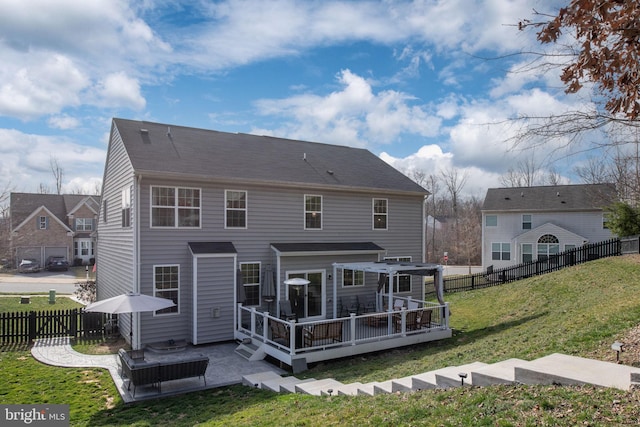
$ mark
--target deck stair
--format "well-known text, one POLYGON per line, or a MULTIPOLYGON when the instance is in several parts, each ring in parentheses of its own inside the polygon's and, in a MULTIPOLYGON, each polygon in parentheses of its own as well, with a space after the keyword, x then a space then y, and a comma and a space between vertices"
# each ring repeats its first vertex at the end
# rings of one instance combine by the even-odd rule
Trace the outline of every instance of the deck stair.
POLYGON ((235 352, 244 358, 250 361, 262 360, 266 357, 266 353, 262 345, 259 346, 252 342, 251 339, 246 339, 241 342, 235 350, 235 352))
POLYGON ((300 380, 293 376, 281 377, 274 373, 255 374, 243 377, 243 384, 283 393, 301 393, 319 396, 354 395, 373 395, 406 392, 412 392, 429 389, 458 387, 462 385, 460 374, 465 374, 464 386, 488 386, 498 384, 528 384, 591 385, 628 390, 634 387, 640 387, 640 368, 555 353, 532 361, 517 359, 509 359, 491 364, 476 362, 458 366, 451 366, 415 375, 379 382, 361 383, 357 382, 345 384, 330 378, 321 380, 309 379, 300 380))

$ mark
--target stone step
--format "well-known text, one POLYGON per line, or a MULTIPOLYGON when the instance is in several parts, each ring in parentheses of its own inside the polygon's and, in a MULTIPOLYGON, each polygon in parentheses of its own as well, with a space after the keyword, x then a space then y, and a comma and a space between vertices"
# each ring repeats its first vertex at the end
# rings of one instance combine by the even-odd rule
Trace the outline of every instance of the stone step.
POLYGON ((392 392, 408 392, 413 391, 412 385, 413 381, 413 376, 409 376, 401 378, 392 380, 392 392))
POLYGON ((590 384, 598 386, 629 390, 631 385, 631 375, 640 374, 640 368, 602 361, 555 353, 532 361, 523 366, 514 367, 515 381, 527 384, 542 384, 581 385, 590 384))
POLYGON ((260 388, 262 383, 269 380, 281 379, 281 376, 276 373, 271 371, 264 372, 246 375, 242 377, 242 384, 252 387, 260 388))
POLYGON ((235 353, 239 354, 242 357, 247 360, 250 360, 254 353, 245 347, 244 346, 240 346, 235 349, 235 353))
POLYGON ((472 384, 476 386, 488 386, 498 384, 515 384, 515 375, 514 368, 517 366, 525 366, 529 362, 521 359, 513 358, 482 367, 471 372, 471 376, 472 384))
POLYGON ((373 396, 375 395, 375 391, 374 389, 375 385, 380 384, 377 382, 369 382, 371 383, 366 383, 361 385, 358 389, 357 395, 361 395, 373 396))
POLYGON ((318 396, 324 395, 322 394, 329 395, 328 390, 332 390, 332 393, 340 387, 345 385, 344 384, 334 379, 328 378, 330 379, 325 379, 312 381, 304 383, 300 383, 295 385, 295 392, 300 393, 318 396))
POLYGON ((387 381, 379 382, 373 385, 373 394, 375 395, 384 394, 388 394, 393 393, 393 380, 389 380, 387 381))
POLYGON ((472 379, 471 372, 477 369, 487 366, 488 364, 481 362, 473 362, 468 364, 443 369, 435 374, 436 383, 439 388, 444 388, 457 387, 461 386, 463 382, 460 376, 461 373, 466 374, 466 378, 464 380, 464 385, 469 386, 474 385, 472 379))
POLYGON ((268 380, 262 382, 260 388, 270 390, 275 392, 284 393, 291 393, 295 392, 295 385, 303 382, 316 381, 313 378, 309 379, 299 379, 293 376, 289 376, 287 377, 280 377, 276 379, 272 379, 268 380))
POLYGON ((345 384, 345 385, 338 388, 336 393, 336 391, 335 390, 333 395, 339 394, 337 395, 346 395, 355 396, 359 394, 359 389, 363 384, 359 382, 355 382, 353 383, 345 384))

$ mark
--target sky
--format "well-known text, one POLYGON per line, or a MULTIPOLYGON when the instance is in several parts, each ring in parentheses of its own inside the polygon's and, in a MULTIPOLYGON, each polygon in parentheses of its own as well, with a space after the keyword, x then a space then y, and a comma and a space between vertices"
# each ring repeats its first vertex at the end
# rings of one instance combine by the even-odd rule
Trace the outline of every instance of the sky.
POLYGON ((516 53, 539 48, 533 31, 518 31, 517 23, 537 11, 553 13, 566 2, 553 0, 513 0, 317 1, 274 0, 218 1, 196 0, 0 0, 0 189, 21 192, 56 191, 52 163, 63 171, 62 192, 93 194, 100 190, 112 117, 117 117, 224 131, 273 136, 365 148, 408 175, 418 172, 437 175, 456 169, 467 178, 462 194, 483 198, 488 188, 501 186, 500 177, 520 162, 533 159, 543 171, 552 167, 568 183, 579 183, 573 169, 582 159, 555 149, 563 145, 561 140, 536 149, 514 148, 511 139, 519 129, 509 120, 524 115, 548 114, 577 107, 579 98, 565 94, 557 75, 527 69, 528 58, 516 53))

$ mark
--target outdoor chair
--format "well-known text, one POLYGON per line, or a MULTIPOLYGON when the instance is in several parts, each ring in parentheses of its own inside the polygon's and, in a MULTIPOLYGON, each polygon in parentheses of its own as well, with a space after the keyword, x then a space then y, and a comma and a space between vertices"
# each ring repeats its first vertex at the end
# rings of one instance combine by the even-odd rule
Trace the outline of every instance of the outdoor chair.
POLYGON ((288 345, 290 338, 288 325, 282 322, 275 320, 269 320, 269 325, 271 332, 271 340, 278 343, 288 345))
POLYGON ((297 321, 297 315, 292 311, 291 304, 289 300, 284 300, 280 301, 280 318, 289 321, 293 320, 297 321))
MULTIPOLYGON (((416 311, 410 311, 406 313, 406 331, 410 331, 417 330, 418 326, 417 322, 417 318, 418 312, 416 311)), ((402 329, 402 315, 399 313, 395 314, 393 318, 394 326, 394 332, 400 332, 402 329)))
POLYGON ((428 328, 426 329, 430 328, 432 314, 432 310, 430 309, 423 309, 418 318, 417 323, 417 329, 428 328))
POLYGON ((401 310, 404 306, 404 301, 400 299, 396 299, 394 302, 393 307, 394 310, 401 310))
POLYGON ((416 301, 411 300, 409 301, 408 302, 408 309, 410 310, 414 310, 419 308, 419 303, 416 301))
POLYGON ((364 306, 364 312, 375 312, 376 310, 376 304, 375 297, 370 297, 372 298, 368 298, 364 306))
POLYGON ((355 313, 356 315, 360 315, 362 312, 362 307, 359 301, 358 295, 353 297, 351 297, 350 303, 348 307, 348 311, 351 315, 351 313, 355 313))
POLYGON ((304 328, 303 331, 304 347, 312 347, 315 341, 321 341, 330 340, 330 343, 342 341, 342 330, 343 326, 341 321, 332 321, 334 322, 320 323, 308 328, 304 328))

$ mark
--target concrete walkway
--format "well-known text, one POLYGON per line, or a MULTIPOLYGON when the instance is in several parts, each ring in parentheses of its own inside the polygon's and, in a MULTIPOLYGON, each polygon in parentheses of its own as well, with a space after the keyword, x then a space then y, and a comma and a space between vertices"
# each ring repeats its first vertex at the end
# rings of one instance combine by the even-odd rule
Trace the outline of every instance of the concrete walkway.
POLYGON ((117 390, 125 403, 156 398, 236 384, 241 384, 244 376, 270 371, 280 376, 286 372, 265 361, 249 361, 235 353, 236 343, 227 343, 203 346, 189 346, 181 352, 157 353, 145 351, 145 359, 151 361, 167 361, 178 360, 186 355, 206 355, 210 361, 206 373, 206 386, 202 378, 192 378, 163 382, 161 394, 154 386, 139 386, 133 396, 133 387, 128 391, 128 381, 123 381, 120 372, 118 360, 116 355, 90 355, 79 353, 72 348, 68 337, 36 340, 31 352, 35 359, 43 363, 54 366, 80 368, 100 368, 107 369, 111 375, 117 390))

